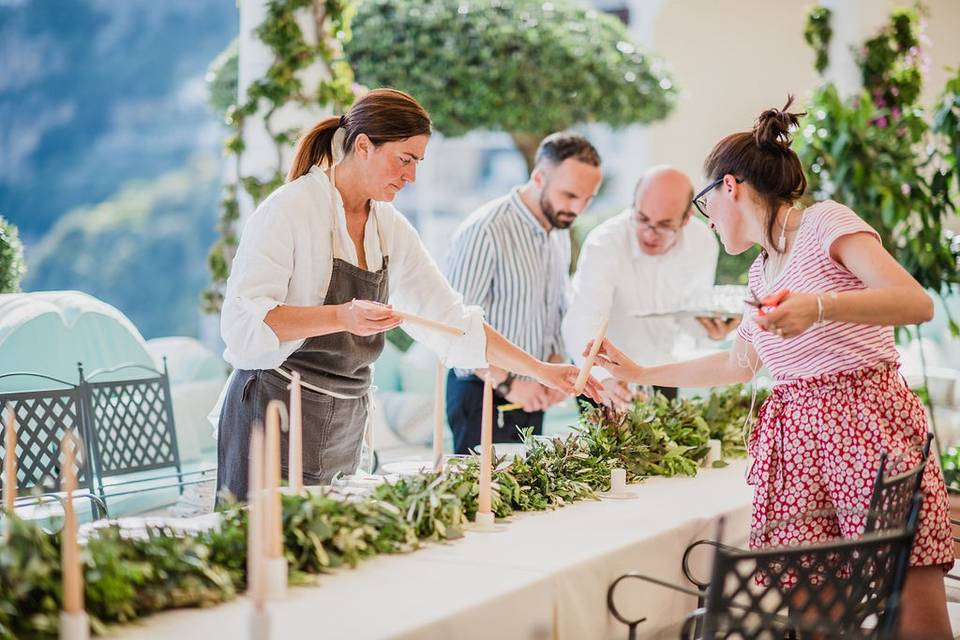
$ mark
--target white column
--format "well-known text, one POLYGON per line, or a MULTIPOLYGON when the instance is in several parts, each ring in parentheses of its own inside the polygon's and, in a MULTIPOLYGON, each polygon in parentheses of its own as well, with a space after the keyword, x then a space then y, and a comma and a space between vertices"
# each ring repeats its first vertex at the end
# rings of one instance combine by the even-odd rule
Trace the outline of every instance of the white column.
MULTIPOLYGON (((247 92, 252 83, 265 76, 273 60, 272 51, 257 36, 256 31, 267 16, 267 0, 239 0, 240 17, 238 87, 240 105, 247 100, 247 92)), ((284 175, 289 167, 292 157, 293 148, 282 149, 279 155, 276 145, 269 133, 264 118, 268 105, 260 104, 260 110, 256 115, 247 117, 244 123, 243 136, 245 147, 240 159, 240 171, 242 175, 268 179, 278 167, 284 175)), ((308 108, 290 103, 278 110, 270 119, 269 126, 272 131, 279 132, 293 128, 306 129, 331 111, 328 105, 313 105, 308 108)), ((306 92, 312 93, 317 84, 326 73, 325 67, 318 62, 300 73, 306 92)), ((308 8, 297 14, 297 21, 308 42, 316 42, 317 36, 312 10, 308 8)), ((241 211, 241 225, 252 212, 254 207, 252 198, 241 190, 239 196, 241 211)))
POLYGON ((829 65, 825 73, 826 79, 836 85, 842 97, 847 97, 860 91, 861 85, 861 78, 855 55, 855 48, 859 48, 865 40, 874 35, 887 19, 894 3, 889 0, 823 0, 823 4, 832 11, 831 25, 833 33, 829 49, 829 65))

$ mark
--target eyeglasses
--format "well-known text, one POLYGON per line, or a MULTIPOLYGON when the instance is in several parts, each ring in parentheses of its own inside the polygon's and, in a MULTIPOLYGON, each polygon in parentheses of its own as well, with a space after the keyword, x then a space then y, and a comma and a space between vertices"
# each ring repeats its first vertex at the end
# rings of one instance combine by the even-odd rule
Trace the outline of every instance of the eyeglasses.
POLYGON ((635 214, 632 218, 633 223, 637 226, 639 231, 648 230, 660 237, 669 239, 676 235, 680 229, 670 226, 652 223, 644 217, 641 220, 639 212, 635 212, 635 214))
MULTIPOLYGON (((705 211, 707 205, 705 195, 724 182, 722 177, 715 180, 702 190, 692 199, 692 203, 696 208, 700 214, 709 219, 709 215, 705 211)), ((736 177, 735 180, 738 184, 743 182, 745 180, 736 177)))

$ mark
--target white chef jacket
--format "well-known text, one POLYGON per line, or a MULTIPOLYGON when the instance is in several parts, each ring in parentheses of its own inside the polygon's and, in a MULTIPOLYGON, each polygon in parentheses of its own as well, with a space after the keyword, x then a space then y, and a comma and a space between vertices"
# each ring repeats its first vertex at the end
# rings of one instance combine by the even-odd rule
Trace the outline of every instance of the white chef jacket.
MULTIPOLYGON (((280 366, 305 340, 280 341, 264 320, 265 314, 278 305, 306 306, 323 304, 332 272, 331 207, 335 205, 336 230, 345 259, 354 265, 359 264, 355 246, 347 231, 345 213, 339 192, 331 188, 330 179, 316 166, 307 174, 279 188, 263 201, 245 225, 227 284, 221 316, 221 331, 226 347, 223 358, 237 369, 271 369, 280 366)), ((436 353, 449 366, 476 368, 487 366, 482 308, 464 306, 461 296, 450 287, 410 223, 389 203, 373 201, 365 229, 364 246, 368 268, 374 272, 382 267, 383 259, 377 229, 379 223, 389 259, 389 302, 397 309, 464 329, 465 335, 456 337, 406 322, 402 329, 436 353)))
MULTIPOLYGON (((576 364, 583 364, 582 348, 595 337, 603 318, 609 318, 607 337, 627 355, 644 367, 674 362, 673 351, 679 335, 705 336, 706 332, 694 320, 668 317, 640 318, 640 314, 678 311, 690 297, 709 290, 714 283, 719 247, 718 241, 706 224, 693 217, 680 231, 675 245, 663 255, 649 256, 641 250, 631 218, 633 211, 629 208, 599 225, 589 233, 581 249, 577 270, 572 281, 572 298, 563 322, 564 340, 576 364)), ((592 373, 599 380, 609 378, 611 374, 595 366, 592 373)))

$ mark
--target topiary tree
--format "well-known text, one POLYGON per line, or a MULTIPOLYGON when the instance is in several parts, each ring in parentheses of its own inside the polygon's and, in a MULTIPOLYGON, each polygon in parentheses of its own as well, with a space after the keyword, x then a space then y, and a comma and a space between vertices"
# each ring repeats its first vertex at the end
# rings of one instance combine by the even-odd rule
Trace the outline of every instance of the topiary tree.
POLYGON ((23 247, 18 235, 17 227, 0 216, 0 293, 12 293, 20 291, 20 282, 26 270, 23 254, 23 247))
POLYGON ((358 81, 368 86, 391 86, 410 92, 428 109, 438 130, 445 135, 458 136, 475 129, 508 131, 530 167, 536 149, 543 136, 579 123, 602 122, 615 127, 659 120, 669 114, 677 97, 673 82, 659 61, 640 51, 618 19, 568 0, 364 0, 353 20, 353 37, 344 49, 358 81))

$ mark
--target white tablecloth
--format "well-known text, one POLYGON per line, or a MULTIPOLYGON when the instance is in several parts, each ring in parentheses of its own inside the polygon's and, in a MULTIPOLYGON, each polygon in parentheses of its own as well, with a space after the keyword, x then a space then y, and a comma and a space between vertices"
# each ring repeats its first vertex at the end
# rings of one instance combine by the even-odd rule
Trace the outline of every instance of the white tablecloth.
MULTIPOLYGON (((406 555, 377 557, 352 570, 346 569, 320 577, 318 586, 291 589, 284 601, 270 605, 273 638, 406 639, 500 638, 582 640, 626 637, 626 629, 606 612, 606 592, 613 579, 632 569, 685 586, 680 569, 681 556, 688 542, 715 535, 717 518, 726 517, 725 541, 739 543, 746 537, 751 492, 744 480, 745 462, 739 461, 726 468, 704 470, 695 478, 655 478, 630 487, 637 499, 580 502, 552 512, 515 515, 501 533, 468 533, 465 539, 429 547, 406 555)), ((136 626, 117 628, 113 638, 245 638, 250 606, 243 598, 210 610, 181 610, 160 614, 136 626)), ((649 619, 639 627, 642 636, 657 637, 695 608, 695 598, 633 581, 617 601, 649 619)))

